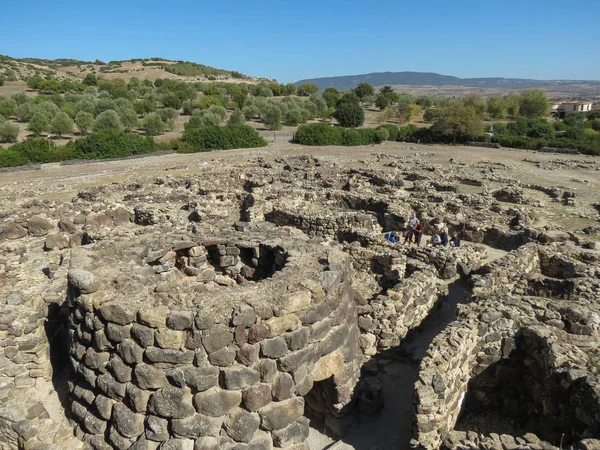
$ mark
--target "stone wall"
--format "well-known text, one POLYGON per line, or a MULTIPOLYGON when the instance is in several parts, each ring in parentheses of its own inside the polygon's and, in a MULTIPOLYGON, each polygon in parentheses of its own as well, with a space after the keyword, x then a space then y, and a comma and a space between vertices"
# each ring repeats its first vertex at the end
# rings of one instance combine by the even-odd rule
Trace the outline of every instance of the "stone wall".
POLYGON ((595 377, 581 378, 590 371, 586 349, 593 347, 600 325, 599 315, 584 305, 596 295, 584 284, 578 301, 534 297, 539 282, 548 276, 588 280, 582 275, 597 269, 580 264, 574 255, 582 259, 592 257, 561 249, 528 244, 483 268, 470 278, 470 302, 459 306, 459 318, 434 339, 421 363, 419 378, 415 386, 413 446, 426 449, 447 448, 494 448, 495 442, 502 437, 501 446, 519 445, 523 448, 553 448, 544 439, 555 442, 562 437, 554 431, 561 429, 569 443, 594 434, 599 424, 593 415, 580 415, 578 403, 586 402, 585 411, 596 410, 598 405, 586 403, 599 397, 589 394, 599 389, 595 377), (494 411, 516 423, 526 424, 526 433, 520 436, 517 432, 500 435, 454 430, 460 416, 468 422, 470 412, 489 417, 494 411), (565 409, 564 404, 573 405, 565 409))
POLYGON ((304 231, 307 235, 337 239, 346 232, 355 232, 360 229, 381 234, 382 230, 377 221, 377 217, 372 214, 360 212, 341 212, 337 214, 327 213, 321 214, 299 213, 284 210, 274 209, 269 215, 268 220, 273 223, 279 226, 292 226, 304 231))
MULTIPOLYGON (((479 314, 473 313, 449 326, 433 340, 425 357, 421 362, 419 379, 415 385, 413 440, 421 447, 428 450, 439 448, 444 438, 453 428, 459 415, 472 373, 481 373, 486 367, 500 360, 502 343, 514 334, 513 322, 504 318, 500 312, 486 312, 479 314)), ((504 258, 491 264, 482 275, 474 275, 471 279, 471 301, 491 299, 496 299, 503 294, 521 289, 525 292, 526 286, 522 284, 523 277, 539 267, 538 251, 536 245, 529 245, 508 255, 504 258)))
POLYGON ((247 298, 244 285, 219 288, 194 308, 153 302, 131 296, 121 297, 95 277, 88 256, 73 258, 69 274, 72 300, 70 352, 75 376, 70 384, 72 416, 78 425, 77 434, 96 448, 157 448, 246 449, 289 448, 304 441, 308 434, 308 421, 303 417, 305 396, 317 381, 331 379, 335 388, 333 404, 327 405, 331 415, 343 414, 352 397, 360 368, 359 335, 349 259, 340 253, 329 255, 329 270, 301 278, 294 288, 287 282, 288 291, 273 291, 284 279, 291 280, 290 273, 305 267, 302 252, 297 256, 290 249, 285 268, 268 280, 251 284, 260 288, 247 298), (249 300, 232 301, 240 296, 249 300))

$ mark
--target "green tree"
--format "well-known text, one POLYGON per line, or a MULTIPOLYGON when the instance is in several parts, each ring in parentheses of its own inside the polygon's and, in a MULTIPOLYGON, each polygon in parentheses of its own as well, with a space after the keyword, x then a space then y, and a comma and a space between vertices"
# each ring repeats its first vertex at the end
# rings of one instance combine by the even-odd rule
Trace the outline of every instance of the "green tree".
POLYGON ((367 96, 373 95, 375 91, 373 86, 371 84, 364 82, 360 82, 354 89, 354 91, 359 98, 362 99, 367 96))
POLYGON ((0 142, 5 142, 12 143, 16 142, 19 134, 19 129, 18 125, 10 123, 9 121, 4 121, 4 122, 0 120, 0 142))
POLYGON ((317 85, 312 83, 301 83, 297 88, 297 95, 302 96, 310 96, 310 95, 318 93, 318 89, 319 90, 317 85))
POLYGON ((99 83, 95 74, 90 73, 88 74, 87 74, 82 82, 84 85, 91 86, 95 86, 99 83))
POLYGON ((459 140, 463 141, 481 135, 483 131, 481 121, 481 117, 473 106, 464 104, 463 102, 455 101, 447 106, 440 108, 437 116, 430 129, 431 133, 443 137, 451 138, 454 144, 459 140))
POLYGON ((261 115, 263 123, 271 130, 277 130, 281 128, 281 123, 282 115, 281 111, 275 104, 270 104, 262 111, 261 115))
POLYGON ((93 127, 94 131, 100 131, 113 130, 122 131, 124 127, 116 111, 112 110, 106 110, 97 116, 94 122, 93 127))
POLYGON ((9 119, 14 114, 17 107, 18 106, 16 101, 12 99, 1 99, 0 97, 0 116, 5 117, 3 118, 9 119))
POLYGON ((407 122, 411 119, 412 113, 412 109, 410 104, 401 103, 396 106, 396 116, 399 120, 401 123, 407 122))
POLYGON ((303 113, 301 108, 295 107, 288 110, 285 116, 285 121, 286 125, 293 126, 297 126, 305 121, 303 113))
POLYGON ((504 97, 506 102, 507 114, 512 118, 517 118, 519 114, 520 106, 520 97, 516 94, 510 94, 504 97))
POLYGON ((336 107, 343 103, 350 103, 356 105, 356 106, 360 106, 360 100, 356 94, 352 91, 346 91, 342 96, 338 102, 336 103, 336 107))
POLYGON ((383 110, 388 107, 391 103, 391 102, 388 96, 380 92, 376 95, 375 102, 375 106, 379 108, 381 110, 383 110))
POLYGON ((231 115, 227 123, 229 125, 235 124, 239 124, 244 125, 246 121, 243 113, 240 109, 236 109, 231 115))
POLYGON ((472 106, 478 114, 483 114, 485 111, 485 106, 486 108, 485 102, 481 94, 477 93, 471 93, 463 98, 463 103, 468 106, 472 106))
POLYGON ((47 112, 39 110, 34 113, 29 123, 29 128, 35 135, 39 135, 46 131, 50 130, 51 122, 51 118, 47 112))
POLYGON ((244 115, 247 120, 258 118, 260 117, 261 113, 260 109, 255 105, 248 105, 243 107, 242 111, 244 115))
POLYGON ((6 78, 4 74, 2 73, 0 73, 0 86, 4 86, 6 78))
POLYGON ((434 103, 431 97, 427 96, 419 96, 415 101, 415 103, 425 109, 430 108, 434 105, 434 103))
POLYGON ((130 131, 138 127, 139 124, 138 115, 134 109, 131 107, 129 108, 119 108, 117 111, 122 124, 123 124, 125 131, 130 131))
POLYGON ((377 128, 375 131, 377 142, 379 144, 389 139, 390 135, 389 131, 385 128, 377 128))
POLYGON ((142 128, 146 133, 147 135, 152 136, 157 136, 163 134, 165 130, 165 124, 162 120, 159 114, 155 112, 149 114, 143 119, 142 124, 142 128))
POLYGON ((487 102, 486 108, 487 112, 491 118, 496 119, 500 119, 506 117, 507 113, 507 109, 508 105, 505 97, 494 97, 489 98, 487 102))
POLYGON ((362 108, 358 104, 351 102, 339 103, 333 116, 338 122, 341 126, 346 127, 357 127, 361 126, 364 122, 364 112, 362 108))
POLYGON ((60 137, 67 134, 72 134, 74 130, 75 125, 73 120, 69 115, 64 112, 58 112, 52 121, 51 126, 51 131, 60 137))
POLYGON ((545 92, 539 89, 525 90, 521 93, 520 106, 519 110, 521 115, 527 118, 537 118, 546 117, 548 114, 550 109, 550 105, 545 92))
POLYGON ((84 111, 80 111, 75 118, 75 123, 82 134, 86 135, 88 131, 92 128, 94 121, 94 117, 91 113, 84 111))
POLYGON ((17 118, 20 122, 29 122, 35 111, 34 112, 34 107, 29 103, 25 103, 20 105, 16 108, 14 113, 17 118))
POLYGON ((9 97, 17 103, 17 105, 21 105, 28 102, 29 101, 29 97, 24 93, 26 92, 18 92, 9 97))
POLYGON ((322 96, 326 103, 329 108, 335 107, 337 103, 342 97, 342 93, 337 88, 331 87, 327 87, 322 94, 322 96))

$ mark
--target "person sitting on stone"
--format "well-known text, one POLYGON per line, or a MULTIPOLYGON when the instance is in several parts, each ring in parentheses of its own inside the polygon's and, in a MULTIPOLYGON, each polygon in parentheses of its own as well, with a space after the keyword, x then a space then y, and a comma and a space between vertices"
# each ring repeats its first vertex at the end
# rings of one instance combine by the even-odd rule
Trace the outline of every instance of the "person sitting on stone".
POLYGON ((384 238, 389 242, 387 243, 395 244, 399 242, 399 237, 397 232, 396 231, 393 231, 385 233, 384 238))
POLYGON ((439 235, 441 241, 441 245, 445 247, 446 247, 450 244, 449 243, 448 235, 445 228, 441 228, 439 235))
POLYGON ((460 247, 461 240, 460 239, 457 234, 458 233, 453 233, 452 237, 449 242, 451 247, 460 247))
POLYGON ((430 245, 435 246, 440 246, 442 243, 440 236, 437 233, 431 238, 430 245))

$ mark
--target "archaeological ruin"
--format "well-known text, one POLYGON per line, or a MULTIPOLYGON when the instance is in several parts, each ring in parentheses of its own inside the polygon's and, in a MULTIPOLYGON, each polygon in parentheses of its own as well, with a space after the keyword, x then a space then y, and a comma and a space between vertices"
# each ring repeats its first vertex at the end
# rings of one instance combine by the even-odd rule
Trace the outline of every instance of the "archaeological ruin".
POLYGON ((177 155, 177 166, 169 159, 152 172, 125 171, 110 179, 80 179, 68 173, 49 181, 17 182, 19 173, 0 173, 0 449, 271 450, 317 450, 309 438, 315 428, 341 442, 366 415, 376 419, 395 399, 375 382, 397 360, 412 368, 407 416, 392 419, 409 423, 410 431, 392 446, 353 448, 474 449, 600 449, 600 213, 598 191, 600 164, 589 158, 545 155, 543 160, 518 160, 539 173, 558 171, 553 183, 522 175, 515 163, 486 159, 494 149, 472 149, 475 159, 450 158, 437 148, 395 147, 378 152, 370 146, 353 155, 306 155, 299 149, 278 155, 268 150, 233 154, 237 157, 177 155), (405 231, 412 211, 423 223, 423 246, 387 243, 384 232, 405 231), (429 238, 443 228, 462 237, 460 247, 428 246, 429 238), (587 191, 577 191, 567 172, 584 169, 592 181, 587 191), (451 313, 434 333, 431 328, 445 307, 451 313))

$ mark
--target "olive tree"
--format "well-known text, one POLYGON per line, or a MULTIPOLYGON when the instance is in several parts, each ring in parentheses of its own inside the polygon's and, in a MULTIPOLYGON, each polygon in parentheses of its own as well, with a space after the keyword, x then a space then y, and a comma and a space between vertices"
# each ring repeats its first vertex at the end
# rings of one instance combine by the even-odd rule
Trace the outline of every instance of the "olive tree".
POLYGON ((51 126, 51 131, 60 137, 66 134, 72 134, 74 130, 75 125, 73 120, 69 115, 64 112, 58 112, 52 121, 51 126))
POLYGON ((75 118, 75 123, 82 134, 86 135, 88 131, 92 128, 94 121, 94 117, 91 113, 84 111, 80 111, 75 118))
POLYGON ((147 135, 154 136, 160 135, 164 133, 166 125, 162 120, 159 114, 155 112, 149 114, 143 119, 142 124, 142 128, 146 133, 147 135))
POLYGON ((110 109, 103 112, 97 116, 94 122, 93 127, 94 131, 113 130, 117 130, 122 131, 124 127, 116 111, 110 109))

